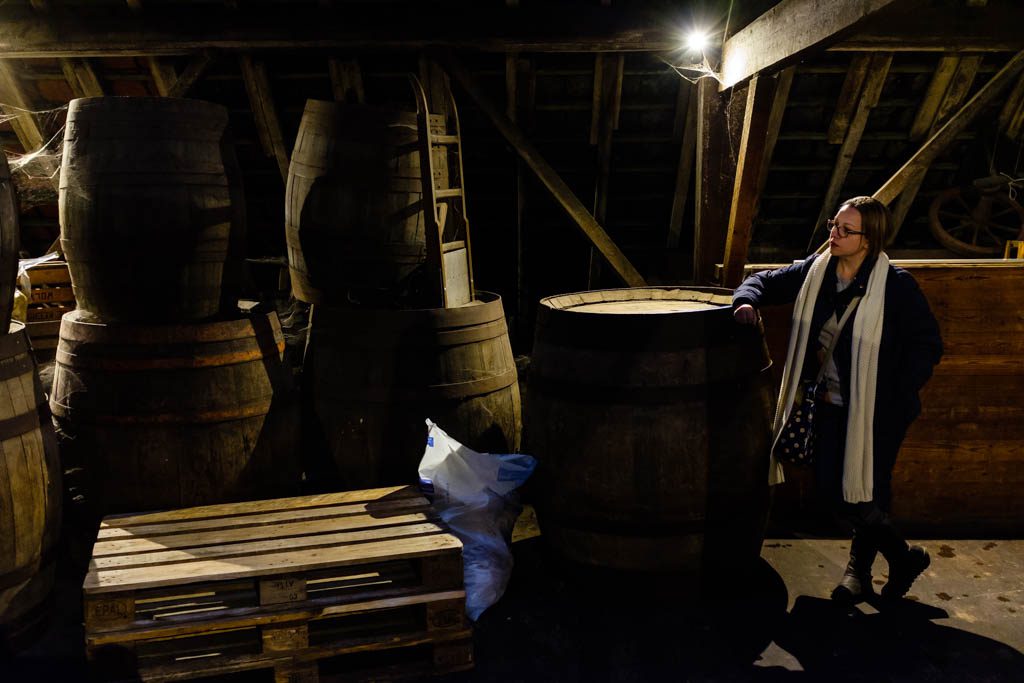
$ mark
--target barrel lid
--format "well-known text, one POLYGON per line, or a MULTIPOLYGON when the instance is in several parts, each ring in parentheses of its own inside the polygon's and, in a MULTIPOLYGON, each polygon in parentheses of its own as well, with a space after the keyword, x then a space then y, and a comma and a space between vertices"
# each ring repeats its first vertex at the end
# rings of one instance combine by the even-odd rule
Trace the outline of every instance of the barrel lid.
POLYGON ((649 315, 682 313, 715 310, 731 306, 732 289, 701 287, 642 287, 586 291, 547 297, 541 300, 541 305, 553 310, 565 311, 571 313, 629 315, 649 315))

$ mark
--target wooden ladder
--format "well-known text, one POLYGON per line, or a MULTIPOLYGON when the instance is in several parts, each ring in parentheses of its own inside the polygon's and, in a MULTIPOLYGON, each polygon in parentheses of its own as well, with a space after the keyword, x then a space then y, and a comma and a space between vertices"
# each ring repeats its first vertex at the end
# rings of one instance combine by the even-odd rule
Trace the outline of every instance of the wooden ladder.
POLYGON ((434 294, 445 309, 468 304, 475 299, 470 230, 466 208, 460 125, 454 98, 446 88, 451 114, 440 122, 439 117, 431 116, 425 92, 418 77, 409 74, 417 105, 418 138, 426 236, 427 264, 433 275, 434 294), (439 187, 435 173, 434 150, 442 150, 449 162, 448 187, 439 187))

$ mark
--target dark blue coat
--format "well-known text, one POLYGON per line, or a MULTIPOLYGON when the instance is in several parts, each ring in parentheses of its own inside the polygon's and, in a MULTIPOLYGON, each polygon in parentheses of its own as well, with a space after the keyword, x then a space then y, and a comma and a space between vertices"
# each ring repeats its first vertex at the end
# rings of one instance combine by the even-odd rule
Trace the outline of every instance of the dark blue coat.
MULTIPOLYGON (((892 468, 907 429, 921 411, 919 394, 941 357, 943 349, 938 325, 925 297, 911 274, 890 264, 886 283, 883 324, 879 354, 874 417, 874 463, 876 500, 887 501, 892 468)), ((802 263, 753 275, 744 281, 734 292, 733 307, 749 304, 755 307, 793 303, 815 259, 810 258, 802 263)), ((821 328, 833 312, 841 317, 852 297, 866 294, 868 279, 877 261, 873 259, 864 263, 850 286, 841 293, 836 292, 836 259, 832 259, 828 265, 813 311, 808 345, 816 345, 821 328)), ((849 405, 853 322, 858 312, 857 308, 845 326, 833 354, 840 379, 841 392, 845 403, 849 405)), ((802 378, 813 379, 819 369, 813 347, 806 350, 802 378)))

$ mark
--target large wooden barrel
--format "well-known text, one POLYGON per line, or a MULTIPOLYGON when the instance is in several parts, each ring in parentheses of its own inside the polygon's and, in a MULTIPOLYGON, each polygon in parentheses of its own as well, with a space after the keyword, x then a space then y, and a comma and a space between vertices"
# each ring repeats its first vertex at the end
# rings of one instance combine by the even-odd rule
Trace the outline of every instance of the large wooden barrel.
MULTIPOLYGON (((290 165, 286 189, 286 233, 293 292, 298 299, 311 303, 332 305, 345 303, 353 289, 361 295, 374 290, 389 292, 401 290, 426 256, 416 113, 380 107, 307 100, 290 165)), ((444 155, 435 153, 435 181, 443 186, 448 182, 444 155)))
POLYGON ((7 330, 10 324, 18 266, 20 236, 19 217, 16 192, 11 177, 5 154, 0 154, 0 330, 7 330))
POLYGON ((536 506, 542 532, 552 550, 571 563, 614 570, 674 573, 697 576, 702 570, 740 572, 752 569, 759 555, 768 508, 767 480, 772 396, 769 359, 759 330, 734 323, 730 308, 731 290, 704 288, 640 288, 586 292, 549 297, 540 302, 529 380, 525 449, 537 457, 536 506))
POLYGON ((515 368, 500 296, 478 291, 479 299, 463 307, 411 310, 335 309, 314 305, 303 371, 304 382, 344 487, 357 488, 413 482, 426 444, 426 417, 432 419, 454 438, 476 451, 499 453, 519 452, 522 412, 515 368))
POLYGON ((223 106, 200 101, 168 98, 97 97, 71 100, 67 116, 59 193, 61 244, 69 265, 78 306, 108 321, 197 321, 216 315, 225 303, 230 311, 236 282, 224 280, 239 276, 245 229, 241 178, 228 128, 228 113, 223 106))
POLYGON ((18 649, 40 630, 48 613, 47 603, 54 581, 55 549, 59 530, 61 502, 61 471, 52 424, 23 323, 15 322, 10 325, 10 333, 0 336, 0 649, 18 649))
POLYGON ((115 325, 102 323, 80 309, 63 316, 50 404, 56 419, 63 453, 86 468, 89 497, 98 513, 174 508, 294 494, 298 485, 296 404, 290 391, 289 372, 283 364, 284 339, 276 314, 256 314, 239 319, 187 325, 115 325))

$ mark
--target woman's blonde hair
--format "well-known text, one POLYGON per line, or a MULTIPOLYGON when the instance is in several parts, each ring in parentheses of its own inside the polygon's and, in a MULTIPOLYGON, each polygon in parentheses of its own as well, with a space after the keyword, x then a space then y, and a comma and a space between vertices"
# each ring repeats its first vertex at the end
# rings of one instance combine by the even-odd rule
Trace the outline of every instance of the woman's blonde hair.
POLYGON ((893 224, 891 212, 885 204, 873 197, 867 196, 858 196, 846 200, 840 205, 839 210, 847 207, 856 209, 861 215, 861 228, 865 233, 863 237, 868 241, 868 258, 875 258, 884 250, 893 224))

